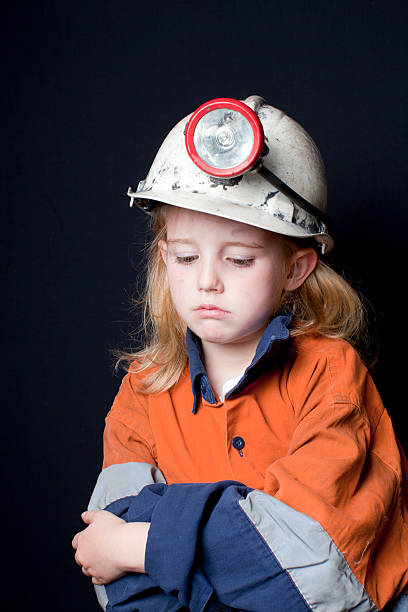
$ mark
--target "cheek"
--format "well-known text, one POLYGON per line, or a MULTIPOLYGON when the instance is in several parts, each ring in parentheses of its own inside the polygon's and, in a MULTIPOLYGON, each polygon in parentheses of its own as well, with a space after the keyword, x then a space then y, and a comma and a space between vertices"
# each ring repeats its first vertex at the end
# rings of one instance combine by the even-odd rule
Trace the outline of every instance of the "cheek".
POLYGON ((243 278, 242 288, 248 294, 256 296, 256 295, 266 297, 267 295, 272 296, 281 293, 285 282, 284 275, 279 272, 278 270, 260 269, 257 273, 253 275, 251 279, 247 282, 243 278))
POLYGON ((184 285, 186 280, 186 276, 180 269, 172 267, 173 268, 168 268, 168 274, 167 272, 169 283, 170 284, 174 286, 180 286, 184 285))
POLYGON ((262 316, 266 313, 272 314, 279 306, 284 288, 284 277, 275 271, 262 271, 253 278, 253 282, 249 283, 242 282, 241 289, 242 302, 249 305, 262 316))
POLYGON ((167 272, 167 276, 171 295, 174 302, 177 303, 183 299, 183 297, 188 289, 185 276, 180 270, 171 268, 171 269, 168 268, 167 272))

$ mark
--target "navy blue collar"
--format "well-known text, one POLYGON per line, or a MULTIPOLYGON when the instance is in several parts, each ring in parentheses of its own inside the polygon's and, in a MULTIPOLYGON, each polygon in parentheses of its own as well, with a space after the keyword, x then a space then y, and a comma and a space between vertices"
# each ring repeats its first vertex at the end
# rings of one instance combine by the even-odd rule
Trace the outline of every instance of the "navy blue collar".
MULTIPOLYGON (((255 380, 266 370, 265 362, 289 336, 288 326, 292 317, 290 313, 282 313, 275 316, 269 324, 262 335, 259 342, 253 359, 241 378, 232 390, 227 393, 225 397, 226 399, 238 393, 255 380)), ((217 401, 208 378, 203 362, 203 356, 201 342, 199 338, 187 327, 186 343, 189 361, 191 383, 194 400, 192 413, 196 413, 200 394, 206 402, 215 404, 217 401)))

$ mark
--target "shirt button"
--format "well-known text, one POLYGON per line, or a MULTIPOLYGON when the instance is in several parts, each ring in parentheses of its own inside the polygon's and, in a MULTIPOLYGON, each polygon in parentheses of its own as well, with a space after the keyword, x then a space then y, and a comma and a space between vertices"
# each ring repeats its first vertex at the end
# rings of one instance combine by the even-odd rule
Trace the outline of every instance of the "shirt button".
POLYGON ((243 456, 242 449, 244 448, 245 444, 245 442, 243 438, 239 436, 237 436, 232 439, 232 444, 235 449, 239 452, 240 456, 243 456))

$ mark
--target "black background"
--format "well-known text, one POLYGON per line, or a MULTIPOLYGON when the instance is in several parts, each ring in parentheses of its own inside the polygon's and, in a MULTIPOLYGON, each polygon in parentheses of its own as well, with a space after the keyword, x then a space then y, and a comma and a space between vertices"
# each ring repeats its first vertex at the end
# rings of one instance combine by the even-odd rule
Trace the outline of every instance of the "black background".
POLYGON ((377 315, 373 336, 378 337, 381 353, 373 374, 404 447, 408 447, 408 435, 404 426, 405 389, 407 193, 407 44, 405 3, 370 1, 342 2, 271 1, 175 2, 90 1, 78 2, 17 2, 2 15, 2 106, 4 158, 1 164, 3 261, 3 398, 1 436, 3 500, 2 555, 10 571, 2 587, 2 607, 6 610, 99 610, 90 584, 73 561, 70 539, 81 527, 80 517, 100 469, 103 422, 120 380, 113 375, 109 348, 129 346, 128 335, 135 326, 127 301, 136 279, 147 225, 142 213, 128 208, 127 187, 144 178, 158 146, 172 125, 209 98, 227 96, 241 99, 256 93, 298 120, 315 138, 326 162, 329 185, 329 212, 334 224, 335 249, 332 260, 365 294, 377 315))

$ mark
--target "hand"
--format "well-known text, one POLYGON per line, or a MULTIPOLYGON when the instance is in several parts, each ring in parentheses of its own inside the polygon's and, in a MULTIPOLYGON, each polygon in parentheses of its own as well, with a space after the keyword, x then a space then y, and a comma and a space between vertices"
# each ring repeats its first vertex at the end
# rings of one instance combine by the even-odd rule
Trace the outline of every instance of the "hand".
POLYGON ((72 546, 76 550, 75 559, 78 565, 82 565, 82 570, 85 575, 91 577, 94 584, 107 584, 121 577, 130 571, 144 573, 144 561, 147 538, 150 523, 129 523, 109 512, 103 511, 90 511, 82 513, 81 518, 89 526, 74 536, 72 546))

